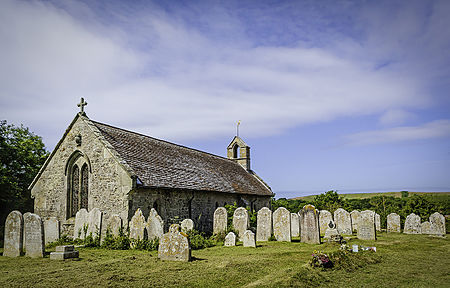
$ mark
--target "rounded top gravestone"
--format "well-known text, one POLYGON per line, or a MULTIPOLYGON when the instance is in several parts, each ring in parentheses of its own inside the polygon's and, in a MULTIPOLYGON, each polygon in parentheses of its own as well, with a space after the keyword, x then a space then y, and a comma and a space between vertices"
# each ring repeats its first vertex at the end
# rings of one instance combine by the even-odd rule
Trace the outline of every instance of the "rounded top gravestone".
POLYGON ((4 246, 3 256, 12 257, 16 257, 20 256, 23 252, 23 229, 24 221, 21 212, 15 210, 15 211, 10 212, 6 219, 5 225, 4 246))
POLYGON ((227 222, 228 218, 227 211, 224 207, 219 207, 215 210, 213 218, 213 233, 216 234, 223 233, 226 231, 227 227, 227 222))
POLYGON ((257 216, 257 224, 256 241, 268 241, 272 234, 272 211, 268 208, 267 207, 263 207, 258 211, 257 216))
POLYGON ((279 241, 284 241, 291 242, 291 214, 287 209, 283 207, 279 207, 274 213, 273 211, 273 231, 274 235, 278 242, 279 241))
POLYGON ((234 211, 233 220, 233 227, 238 234, 238 238, 241 239, 243 236, 245 232, 249 227, 249 217, 248 212, 245 208, 241 207, 239 207, 234 211))

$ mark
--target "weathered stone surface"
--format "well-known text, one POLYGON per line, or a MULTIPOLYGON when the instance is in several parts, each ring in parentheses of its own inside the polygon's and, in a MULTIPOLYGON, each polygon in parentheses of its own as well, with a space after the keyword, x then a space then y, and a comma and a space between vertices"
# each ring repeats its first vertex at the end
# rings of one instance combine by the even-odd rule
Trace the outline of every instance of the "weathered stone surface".
POLYGON ((427 221, 426 221, 422 223, 421 224, 421 232, 422 234, 426 234, 430 235, 431 233, 431 223, 427 221))
POLYGON ((115 237, 119 236, 120 229, 124 228, 123 227, 122 219, 119 215, 115 214, 116 215, 113 215, 109 218, 107 226, 107 229, 109 229, 110 233, 115 237))
POLYGON ((146 230, 147 224, 145 220, 145 218, 141 210, 141 209, 138 208, 132 218, 129 224, 129 235, 130 239, 138 239, 142 240, 146 238, 145 232, 146 230))
POLYGON ((313 205, 305 205, 299 212, 301 242, 312 244, 320 244, 319 210, 318 212, 313 205))
POLYGON ((323 236, 328 228, 328 225, 330 221, 333 221, 334 224, 333 218, 332 214, 329 211, 325 210, 320 210, 319 213, 319 222, 320 234, 323 236))
POLYGON ((74 230, 74 234, 73 238, 76 239, 83 239, 88 235, 87 232, 88 227, 89 223, 89 214, 85 208, 79 210, 76 214, 75 219, 74 230))
POLYGON ((44 220, 44 225, 45 245, 49 243, 54 242, 58 240, 60 236, 60 227, 59 220, 55 217, 50 217, 44 220))
POLYGON ((398 214, 394 213, 390 213, 387 217, 387 232, 401 232, 401 226, 400 217, 398 214))
POLYGON ((56 252, 69 252, 74 251, 74 245, 60 245, 62 246, 57 246, 55 249, 56 252))
POLYGON ((148 239, 152 239, 156 238, 160 239, 163 236, 164 232, 164 222, 162 218, 158 215, 157 211, 153 208, 152 208, 149 215, 147 223, 148 239))
POLYGON ((360 218, 358 224, 357 235, 358 239, 365 240, 376 240, 375 218, 375 212, 370 210, 365 210, 360 213, 360 218))
POLYGON ((263 207, 258 211, 257 216, 257 226, 256 241, 268 241, 272 234, 272 211, 268 208, 267 207, 263 207))
POLYGON ((408 234, 421 234, 421 221, 420 216, 417 215, 413 213, 411 213, 411 214, 407 216, 404 225, 404 229, 403 233, 408 234))
POLYGON ((245 232, 243 236, 243 247, 256 247, 255 236, 255 234, 250 230, 245 231, 245 232))
POLYGON ((337 228, 341 235, 342 234, 347 235, 351 235, 352 233, 352 229, 351 218, 350 213, 345 210, 341 208, 338 208, 334 213, 334 221, 336 224, 337 228))
POLYGON ((92 235, 92 237, 100 237, 100 233, 102 224, 102 215, 103 215, 99 208, 94 208, 89 212, 89 216, 87 235, 92 235))
POLYGON ((213 217, 213 233, 216 234, 225 233, 225 232, 227 228, 227 223, 228 219, 227 210, 223 207, 218 207, 215 211, 213 217))
POLYGON ((234 211, 233 220, 233 227, 236 232, 237 230, 238 236, 237 234, 238 239, 242 239, 243 235, 245 232, 249 227, 249 217, 248 212, 245 208, 241 207, 239 207, 234 211))
POLYGON ((300 228, 299 217, 297 213, 291 213, 291 237, 299 237, 299 232, 300 228))
POLYGON ((160 238, 158 252, 158 256, 161 260, 180 261, 190 261, 191 257, 191 250, 189 245, 188 236, 184 232, 180 232, 180 225, 176 224, 172 224, 169 229, 169 232, 165 234, 160 238))
POLYGON ((25 255, 31 257, 35 258, 40 257, 44 257, 45 253, 45 248, 44 241, 45 243, 44 234, 44 227, 42 219, 36 214, 31 213, 24 218, 24 232, 26 240, 25 255))
POLYGON ((193 230, 194 228, 194 223, 192 219, 184 219, 181 223, 181 229, 183 232, 187 232, 193 230))
POLYGON ((360 211, 356 210, 352 210, 354 211, 350 212, 351 219, 352 231, 355 232, 357 231, 357 225, 359 221, 360 215, 360 211))
POLYGON ((279 207, 276 211, 273 212, 273 233, 275 238, 279 241, 291 242, 291 214, 287 209, 283 207, 279 207))
POLYGON ((226 235, 225 239, 224 244, 224 246, 235 246, 236 244, 236 236, 234 232, 230 232, 226 235))
MULTIPOLYGON (((26 242, 25 233, 23 233, 23 248, 24 250, 26 246, 26 242)), ((25 217, 29 217, 27 216, 31 214, 31 212, 27 212, 23 214, 23 219, 25 219, 25 217)))
POLYGON ((79 256, 79 251, 75 250, 73 245, 65 245, 61 246, 57 246, 55 252, 51 252, 50 255, 50 259, 55 260, 63 260, 73 258, 78 258, 79 256))
POLYGON ((376 231, 381 231, 381 219, 379 214, 375 213, 375 223, 376 231))
POLYGON ((435 235, 445 235, 446 233, 445 217, 441 214, 437 212, 434 212, 429 218, 429 220, 431 224, 431 229, 430 234, 435 235))
POLYGON ((341 242, 342 238, 342 237, 339 233, 334 222, 331 220, 328 225, 328 227, 323 238, 325 242, 341 242))
POLYGON ((23 255, 23 232, 24 220, 22 215, 19 211, 13 210, 15 211, 10 212, 7 217, 5 223, 4 246, 3 256, 12 257, 17 257, 23 255))

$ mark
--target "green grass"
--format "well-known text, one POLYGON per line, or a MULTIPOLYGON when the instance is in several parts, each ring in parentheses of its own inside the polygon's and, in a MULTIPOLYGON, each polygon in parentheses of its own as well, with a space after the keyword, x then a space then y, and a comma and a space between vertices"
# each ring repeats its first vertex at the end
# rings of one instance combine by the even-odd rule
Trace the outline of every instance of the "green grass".
MULTIPOLYGON (((345 199, 359 199, 370 198, 376 196, 388 196, 401 198, 401 192, 377 192, 375 193, 357 193, 343 194, 339 194, 339 196, 341 196, 345 199)), ((415 194, 422 195, 441 196, 446 195, 450 195, 450 192, 409 192, 409 195, 415 194)), ((313 201, 316 195, 308 195, 310 196, 305 196, 292 198, 292 199, 297 200, 313 201)))
POLYGON ((450 240, 446 238, 434 238, 424 235, 387 234, 380 233, 377 241, 362 241, 352 238, 348 244, 360 244, 377 247, 376 257, 381 261, 375 264, 359 263, 362 267, 352 272, 341 270, 324 271, 311 268, 307 265, 313 250, 321 250, 327 253, 339 249, 337 244, 310 245, 298 242, 288 243, 272 242, 258 243, 258 248, 230 247, 216 247, 192 251, 194 261, 187 263, 158 261, 156 252, 136 251, 118 251, 88 248, 80 248, 80 260, 53 261, 46 257, 42 259, 32 259, 25 257, 14 258, 0 257, 0 287, 90 287, 94 286, 109 287, 288 287, 307 287, 311 286, 322 287, 447 287, 450 282, 450 240))

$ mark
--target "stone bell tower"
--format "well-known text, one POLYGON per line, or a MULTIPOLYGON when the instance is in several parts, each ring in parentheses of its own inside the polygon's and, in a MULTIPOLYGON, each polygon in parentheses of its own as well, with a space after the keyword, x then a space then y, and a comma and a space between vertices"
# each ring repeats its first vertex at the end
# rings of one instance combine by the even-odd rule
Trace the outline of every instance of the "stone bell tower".
POLYGON ((234 160, 238 163, 245 169, 250 172, 250 148, 239 136, 235 136, 227 148, 227 158, 230 159, 234 160))

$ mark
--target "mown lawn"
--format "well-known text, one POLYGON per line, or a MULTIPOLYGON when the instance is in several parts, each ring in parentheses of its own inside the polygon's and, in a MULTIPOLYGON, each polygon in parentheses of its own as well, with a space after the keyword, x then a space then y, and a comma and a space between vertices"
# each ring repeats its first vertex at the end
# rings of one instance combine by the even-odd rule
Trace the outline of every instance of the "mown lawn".
POLYGON ((349 244, 358 244, 377 247, 376 257, 381 262, 374 264, 359 263, 362 267, 351 272, 342 269, 325 271, 310 268, 307 264, 314 249, 329 252, 339 249, 337 245, 324 244, 320 245, 310 245, 298 242, 288 243, 271 242, 259 243, 257 248, 231 247, 216 247, 193 251, 194 261, 187 263, 158 261, 156 252, 136 251, 120 251, 86 248, 79 248, 81 258, 77 261, 72 260, 60 261, 51 260, 47 257, 42 259, 32 259, 24 257, 14 258, 0 257, 0 287, 181 287, 307 287, 311 286, 332 287, 450 287, 450 240, 446 238, 435 238, 424 235, 409 235, 380 233, 377 241, 360 241, 354 238, 349 240, 349 244))

